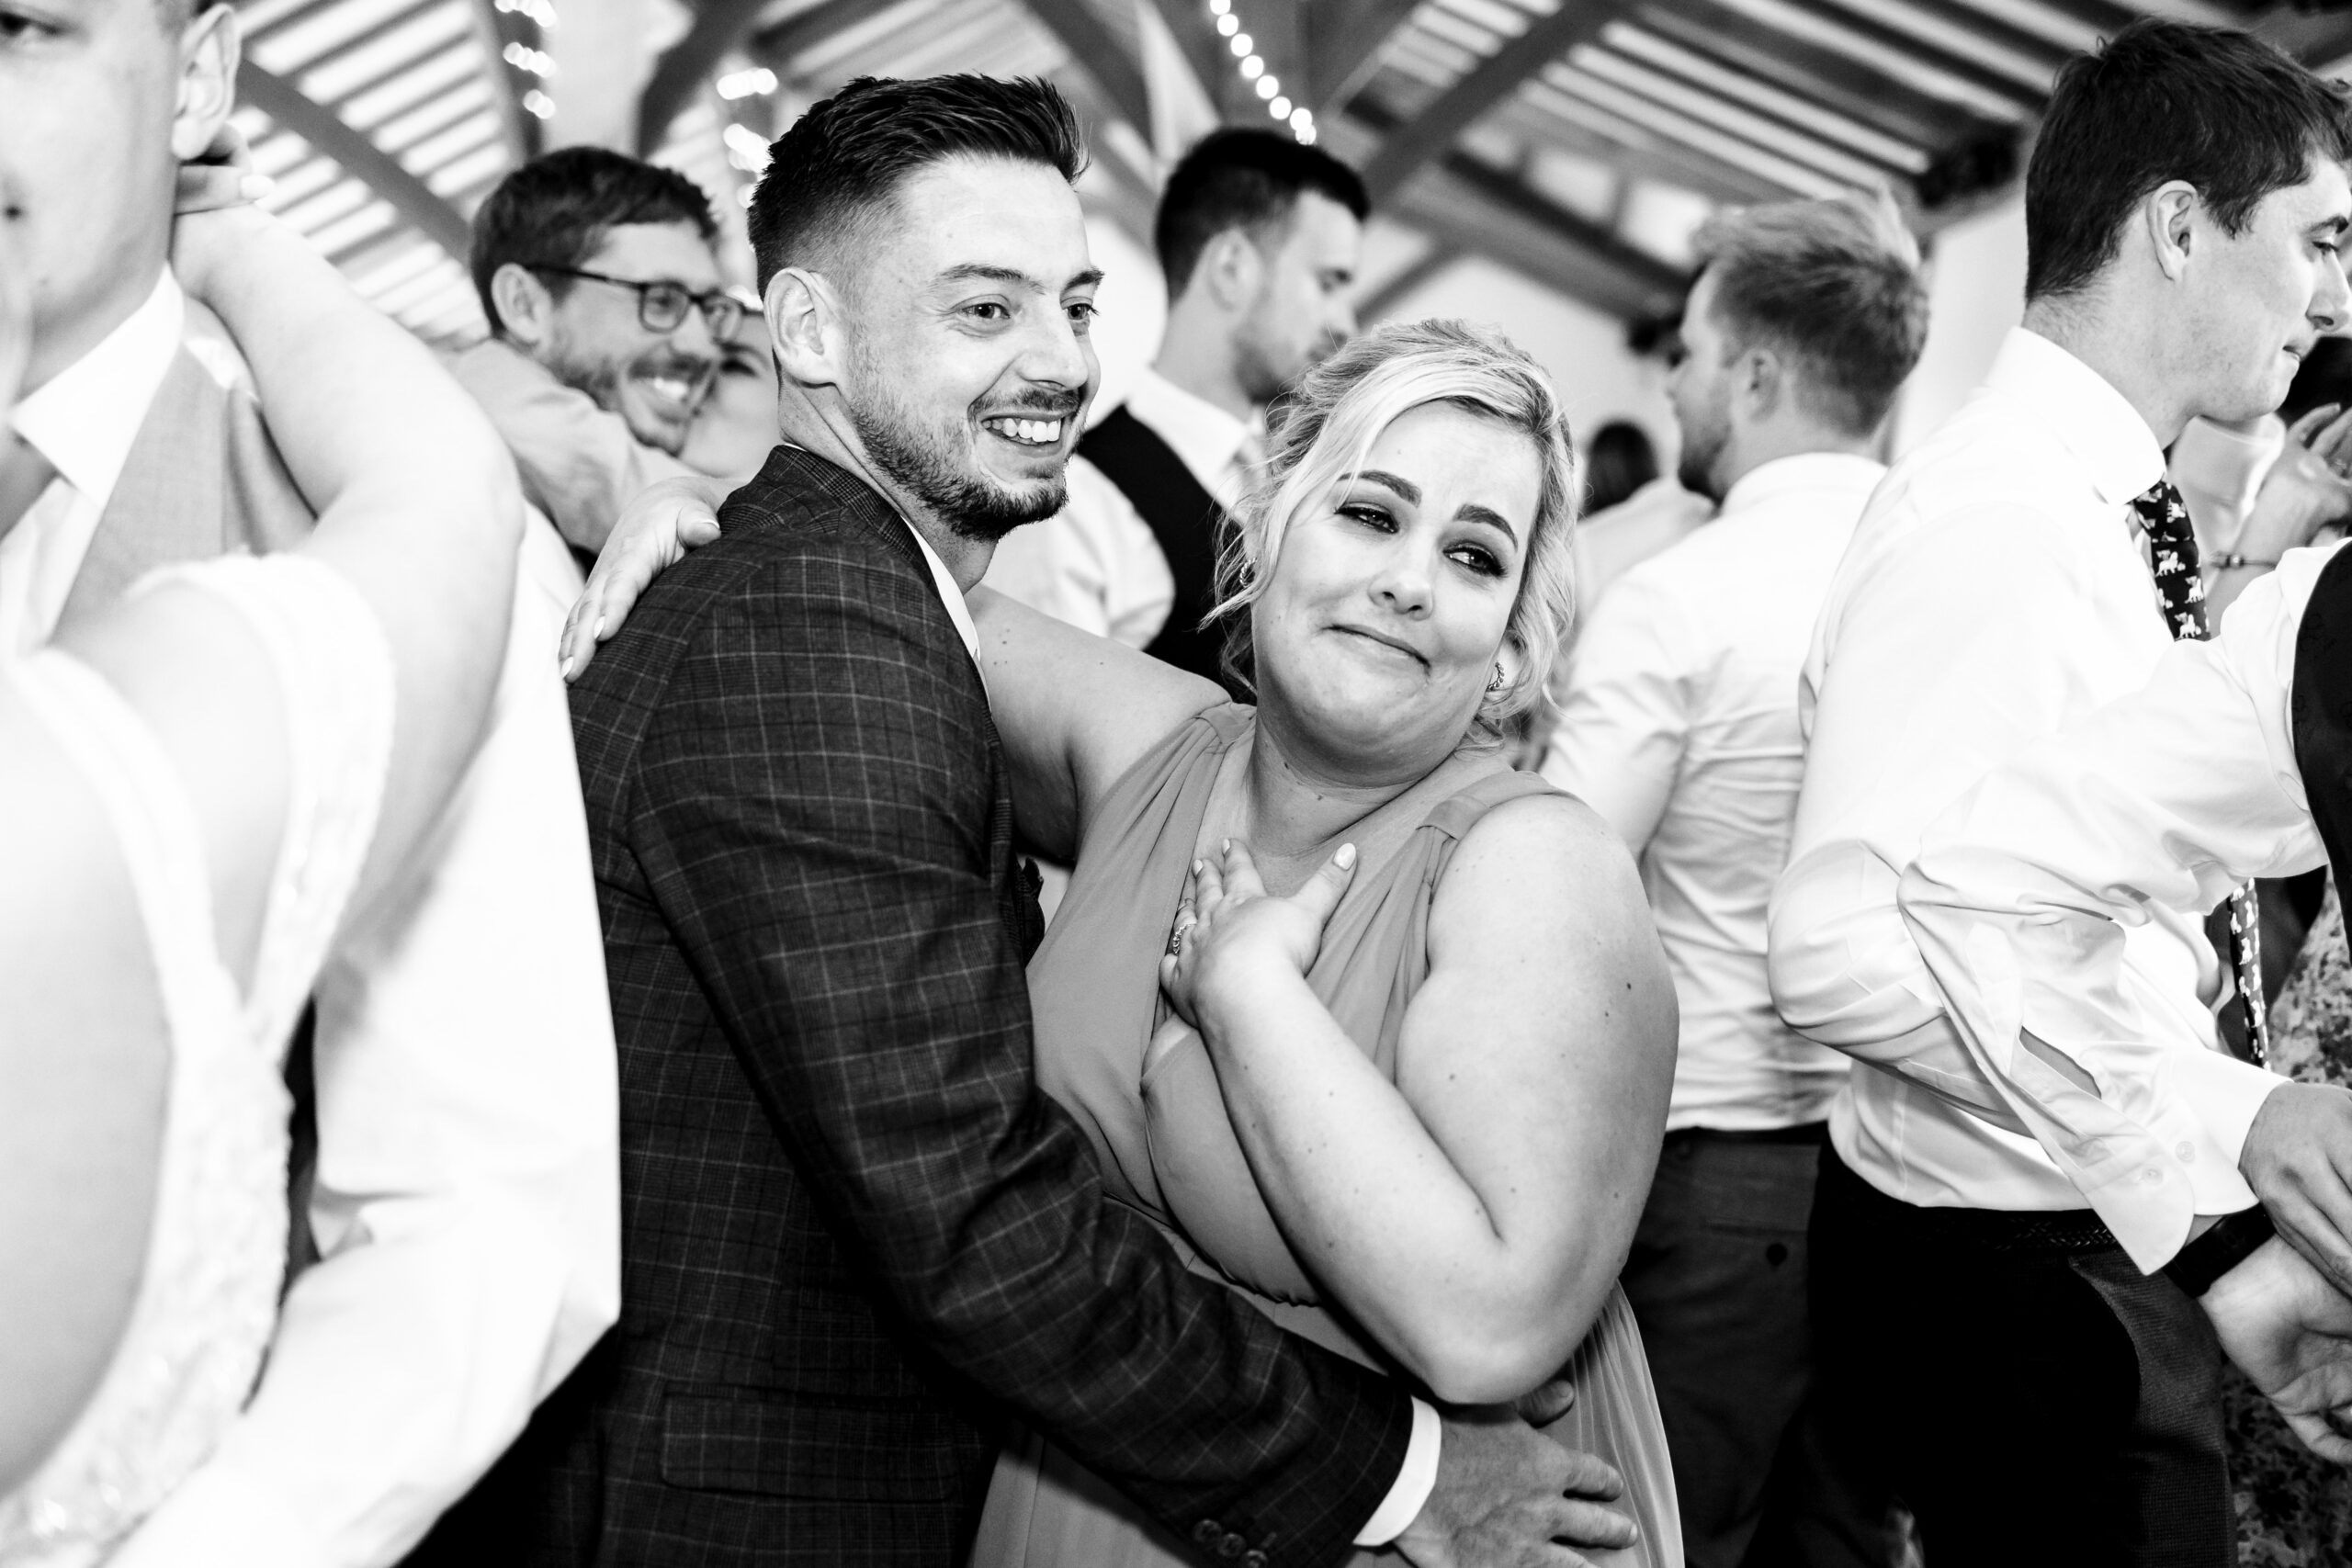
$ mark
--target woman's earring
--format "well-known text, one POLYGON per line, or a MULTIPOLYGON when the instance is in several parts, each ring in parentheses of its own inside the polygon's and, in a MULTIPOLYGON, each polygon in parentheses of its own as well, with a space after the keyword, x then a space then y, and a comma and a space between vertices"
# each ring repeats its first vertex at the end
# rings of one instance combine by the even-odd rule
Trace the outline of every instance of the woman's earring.
POLYGON ((1498 660, 1494 665, 1492 677, 1485 689, 1489 694, 1500 692, 1506 684, 1505 672, 1498 660))

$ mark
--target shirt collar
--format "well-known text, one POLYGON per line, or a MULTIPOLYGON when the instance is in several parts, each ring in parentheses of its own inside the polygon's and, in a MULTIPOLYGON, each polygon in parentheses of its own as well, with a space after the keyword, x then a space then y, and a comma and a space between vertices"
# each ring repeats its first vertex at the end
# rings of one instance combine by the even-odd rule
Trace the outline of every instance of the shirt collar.
POLYGON ((960 637, 977 666, 979 659, 977 629, 964 593, 946 564, 919 529, 900 518, 912 536, 933 577, 934 584, 960 637))
POLYGON ((10 415, 17 434, 42 455, 74 491, 101 509, 108 501, 148 412, 179 347, 186 322, 186 298, 168 269, 163 272, 144 302, 85 355, 19 400, 10 415))
POLYGON ((2165 477, 2165 454, 2143 418, 2113 385, 2069 351, 2025 327, 2016 327, 2006 336, 1985 381, 1987 388, 2026 405, 2032 422, 2065 446, 2083 466, 2101 500, 2118 507, 2126 505, 2165 477))
POLYGON ((1717 514, 1722 517, 1798 491, 1852 488, 1867 491, 1874 487, 1887 471, 1884 465, 1871 458, 1849 453, 1813 452, 1788 456, 1761 463, 1736 480, 1725 496, 1717 514))
POLYGON ((1251 424, 1170 381, 1152 368, 1146 367, 1126 398, 1125 409, 1163 439, 1204 487, 1214 490, 1216 480, 1235 463, 1252 431, 1251 424))

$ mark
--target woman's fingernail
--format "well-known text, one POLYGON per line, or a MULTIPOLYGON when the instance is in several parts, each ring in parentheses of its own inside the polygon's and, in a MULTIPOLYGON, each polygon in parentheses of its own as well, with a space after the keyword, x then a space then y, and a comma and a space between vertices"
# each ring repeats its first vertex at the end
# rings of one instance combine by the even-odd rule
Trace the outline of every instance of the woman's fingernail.
POLYGON ((1336 864, 1343 870, 1352 868, 1357 857, 1357 848, 1352 842, 1341 845, 1334 856, 1336 864))
POLYGON ((1196 857, 1191 863, 1191 874, 1196 877, 1204 868, 1204 862, 1196 857))
POLYGON ((1227 838, 1221 840, 1221 852, 1230 854, 1232 847, 1232 840, 1227 838))
POLYGON ((276 182, 271 176, 256 174, 247 174, 241 179, 240 189, 242 196, 248 200, 258 200, 269 195, 275 189, 276 182))
POLYGON ((593 636, 595 639, 600 641, 604 639, 606 628, 607 619, 605 615, 600 615, 595 624, 593 636))

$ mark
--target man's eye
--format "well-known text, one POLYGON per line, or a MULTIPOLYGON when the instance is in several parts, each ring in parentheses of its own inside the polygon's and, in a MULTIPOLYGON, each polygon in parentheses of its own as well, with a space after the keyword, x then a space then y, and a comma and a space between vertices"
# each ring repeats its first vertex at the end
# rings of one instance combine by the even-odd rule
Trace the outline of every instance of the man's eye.
POLYGON ((991 321, 1009 320, 1010 312, 1002 303, 998 301, 981 301, 967 307, 967 312, 982 320, 991 321))

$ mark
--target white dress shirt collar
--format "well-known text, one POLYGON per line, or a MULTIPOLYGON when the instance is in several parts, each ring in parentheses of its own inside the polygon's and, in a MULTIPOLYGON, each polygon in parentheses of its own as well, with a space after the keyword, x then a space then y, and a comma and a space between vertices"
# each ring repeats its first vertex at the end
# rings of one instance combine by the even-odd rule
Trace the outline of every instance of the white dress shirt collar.
POLYGON ((949 569, 920 530, 908 524, 909 530, 914 538, 930 570, 936 588, 960 637, 977 665, 978 661, 978 646, 976 626, 964 593, 949 569))
POLYGON ((103 509, 126 461, 146 412, 169 368, 184 333, 185 297, 169 270, 164 271, 143 303, 89 352, 18 401, 11 415, 17 433, 45 457, 70 486, 103 509))
POLYGON ((1875 485, 1887 469, 1874 458, 1848 453, 1813 452, 1782 457, 1758 465, 1737 479, 1726 493, 1715 519, 1719 522, 1792 492, 1826 489, 1841 489, 1857 484, 1875 485))
POLYGON ((1217 484, 1242 457, 1245 445, 1256 433, 1253 424, 1181 388, 1150 367, 1146 367, 1124 404, 1129 412, 1160 436, 1203 485, 1216 494, 1217 484))
POLYGON ((9 415, 17 434, 51 464, 57 475, 16 525, 0 536, 0 654, 21 652, 46 642, 54 630, 142 423, 180 346, 186 318, 186 297, 166 269, 141 305, 87 353, 18 401, 9 415))
POLYGON ((2050 340, 2022 326, 2007 333, 1986 378, 1987 388, 2027 405, 2036 423, 2077 458, 2102 501, 2123 507, 2165 477, 2165 453, 2143 418, 2115 387, 2085 362, 2050 340))

